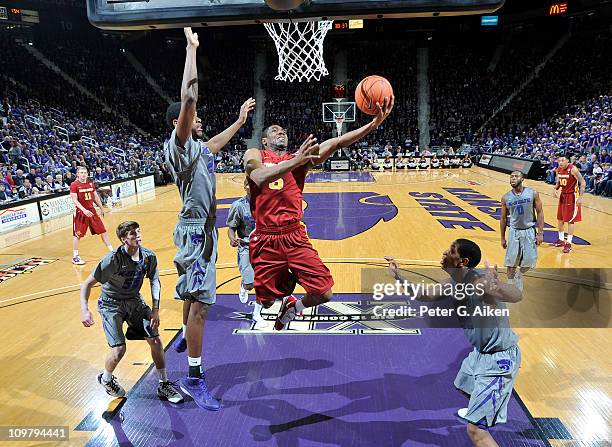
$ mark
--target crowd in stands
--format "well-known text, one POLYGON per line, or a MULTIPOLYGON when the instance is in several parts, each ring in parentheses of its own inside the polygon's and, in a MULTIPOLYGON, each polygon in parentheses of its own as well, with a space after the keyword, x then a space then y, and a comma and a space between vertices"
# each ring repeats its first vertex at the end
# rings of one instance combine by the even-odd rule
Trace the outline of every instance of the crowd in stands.
MULTIPOLYGON (((253 71, 254 51, 249 41, 242 39, 238 42, 227 35, 223 40, 219 39, 203 44, 198 51, 198 73, 200 82, 198 108, 198 113, 203 122, 205 135, 212 137, 231 125, 238 116, 240 107, 245 100, 254 95, 254 78, 253 71), (237 65, 234 61, 241 61, 237 65), (232 57, 228 58, 229 53, 232 57)), ((141 39, 128 43, 126 47, 147 70, 168 97, 173 101, 179 101, 185 55, 183 36, 173 39, 166 39, 148 32, 141 39)), ((235 150, 246 149, 245 139, 250 138, 252 133, 252 120, 248 119, 246 123, 228 144, 235 150)))
POLYGON ((430 145, 450 144, 458 145, 464 142, 472 143, 472 136, 509 94, 520 85, 560 38, 563 32, 542 33, 537 28, 500 34, 490 34, 484 39, 482 32, 466 35, 459 39, 455 36, 446 36, 436 37, 432 42, 429 71, 430 87, 430 145), (538 45, 532 44, 536 38, 538 45))
POLYGON ((365 147, 351 150, 350 155, 350 168, 353 170, 367 170, 380 171, 393 170, 397 171, 402 170, 420 170, 437 169, 468 168, 474 165, 469 154, 456 151, 452 147, 442 148, 434 151, 427 149, 420 151, 417 149, 408 150, 396 149, 391 144, 387 144, 383 149, 382 153, 378 153, 374 147, 369 148, 365 147))
POLYGON ((8 119, 0 131, 0 181, 3 185, 0 200, 18 200, 37 195, 65 191, 74 180, 78 166, 86 166, 92 179, 100 185, 114 180, 145 173, 155 174, 164 181, 168 181, 168 174, 160 146, 156 139, 139 135, 129 128, 123 128, 119 125, 108 127, 95 121, 66 116, 58 117, 57 112, 39 104, 25 103, 12 105, 6 97, 2 108, 9 107, 8 119), (68 134, 60 134, 54 126, 60 120, 68 134))
MULTIPOLYGON (((547 170, 547 182, 554 183, 558 154, 569 153, 585 177, 589 193, 612 196, 612 175, 610 153, 612 146, 612 58, 604 56, 612 45, 610 34, 596 29, 575 32, 524 90, 479 131, 495 108, 519 85, 560 38, 559 32, 542 37, 537 46, 531 45, 532 32, 469 46, 463 41, 448 45, 432 44, 430 66, 430 117, 431 147, 418 149, 416 51, 406 41, 364 41, 347 49, 348 92, 367 74, 376 73, 388 78, 396 91, 395 110, 381 127, 346 152, 352 169, 388 170, 469 167, 472 160, 457 148, 468 142, 474 155, 490 152, 540 160, 547 170), (592 68, 576 70, 576 66, 592 68)), ((25 44, 0 33, 0 50, 15 63, 0 73, 3 98, 0 108, 0 201, 66 190, 80 165, 87 166, 92 177, 99 183, 140 173, 154 173, 157 185, 171 181, 162 153, 163 141, 170 133, 162 118, 168 103, 150 87, 145 78, 134 70, 122 53, 123 45, 141 62, 172 101, 179 99, 184 53, 182 42, 159 40, 156 45, 149 35, 129 43, 94 32, 78 39, 66 35, 35 39, 36 48, 115 109, 122 111, 139 127, 149 132, 144 134, 76 89, 28 52, 25 44)), ((200 80, 199 114, 203 121, 205 133, 209 138, 236 121, 242 101, 254 95, 254 48, 243 41, 240 46, 230 39, 203 48, 198 57, 200 80)), ((274 64, 269 62, 268 76, 261 82, 266 94, 264 124, 277 123, 287 128, 292 142, 299 143, 309 132, 326 138, 332 134, 333 125, 321 123, 321 102, 330 101, 332 76, 310 83, 285 83, 273 80, 274 64)), ((241 172, 246 139, 252 136, 252 119, 217 157, 217 172, 241 172)), ((348 131, 366 123, 372 118, 357 111, 357 122, 346 125, 348 131)), ((328 69, 334 66, 333 52, 326 52, 328 69)), ((268 47, 267 61, 276 60, 276 54, 268 47)))
MULTIPOLYGON (((381 126, 367 137, 367 143, 380 151, 388 142, 397 149, 401 146, 408 151, 413 151, 418 143, 417 103, 416 86, 416 52, 404 39, 399 41, 383 41, 359 42, 351 45, 348 51, 348 70, 349 80, 347 84, 347 91, 354 92, 357 85, 362 79, 371 74, 377 74, 387 78, 393 87, 396 99, 393 112, 381 126)), ((349 128, 354 128, 365 124, 373 118, 358 111, 356 123, 349 128)))

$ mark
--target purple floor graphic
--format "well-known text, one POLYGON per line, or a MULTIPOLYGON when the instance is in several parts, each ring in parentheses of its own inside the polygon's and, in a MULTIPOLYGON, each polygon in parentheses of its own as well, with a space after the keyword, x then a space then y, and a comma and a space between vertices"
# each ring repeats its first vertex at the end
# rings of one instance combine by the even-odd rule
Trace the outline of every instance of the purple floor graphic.
MULTIPOLYGON (((306 205, 303 221, 306 226, 309 237, 313 239, 330 240, 343 240, 367 231, 377 225, 380 221, 387 222, 396 217, 399 209, 394 205, 389 196, 373 192, 324 192, 322 193, 303 193, 303 199, 306 205)), ((217 229, 226 227, 229 207, 217 209, 217 229)), ((239 197, 218 199, 217 205, 229 205, 239 197)))
MULTIPOLYGON (((108 423, 103 421, 87 425, 94 432, 88 446, 399 446, 421 447, 428 446, 466 447, 470 445, 465 426, 455 415, 457 409, 467 406, 468 399, 453 387, 453 381, 463 359, 471 350, 462 331, 457 329, 435 329, 409 330, 406 324, 394 329, 356 322, 350 324, 328 323, 316 326, 300 323, 293 325, 287 333, 272 333, 255 331, 249 319, 251 307, 240 303, 236 295, 218 295, 218 302, 211 310, 205 338, 203 362, 206 368, 206 380, 213 394, 222 400, 224 409, 214 413, 199 409, 189 397, 179 406, 160 401, 155 394, 158 380, 153 368, 131 389, 121 410, 124 420, 117 415, 108 423)), ((509 405, 508 423, 491 429, 501 447, 549 446, 515 394, 509 405)), ((355 294, 336 294, 334 306, 311 313, 319 315, 352 314, 361 297, 355 294)), ((186 353, 177 354, 171 345, 167 350, 167 367, 171 380, 179 380, 187 371, 186 353)), ((273 318, 274 308, 268 312, 267 318, 273 318)))

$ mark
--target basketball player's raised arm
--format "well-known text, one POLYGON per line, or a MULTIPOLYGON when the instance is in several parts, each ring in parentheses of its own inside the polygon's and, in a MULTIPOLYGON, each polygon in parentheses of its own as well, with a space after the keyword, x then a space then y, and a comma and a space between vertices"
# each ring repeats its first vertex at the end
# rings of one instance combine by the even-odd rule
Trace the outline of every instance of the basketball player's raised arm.
POLYGON ((311 134, 302 144, 293 158, 282 162, 272 166, 264 166, 261 156, 260 151, 256 149, 250 149, 246 151, 244 158, 244 163, 246 174, 258 187, 274 182, 289 172, 299 167, 310 163, 318 157, 315 154, 320 150, 315 138, 311 134))
POLYGON ((379 111, 377 115, 373 118, 371 122, 359 128, 345 134, 339 137, 329 139, 320 144, 319 155, 317 159, 313 163, 313 165, 318 165, 324 162, 336 151, 341 148, 349 146, 369 134, 381 125, 391 112, 394 105, 394 95, 390 98, 385 98, 385 99, 382 105, 378 104, 379 111))
POLYGON ((474 284, 479 291, 482 289, 483 293, 481 296, 483 301, 493 305, 495 300, 498 301, 514 303, 522 301, 522 291, 513 285, 499 280, 497 267, 496 263, 492 268, 489 263, 489 262, 485 260, 484 265, 484 274, 478 277, 474 284))
POLYGON ((199 45, 198 35, 189 28, 184 28, 184 32, 187 40, 186 57, 181 88, 181 108, 176 129, 176 137, 181 147, 184 147, 191 134, 195 115, 198 95, 198 84, 197 71, 196 52, 199 45))
POLYGON ((504 197, 502 197, 500 201, 501 205, 500 218, 500 224, 501 242, 502 248, 506 249, 507 247, 506 237, 507 221, 508 210, 506 204, 504 197))
POLYGON ((540 197, 538 192, 534 190, 534 209, 536 213, 536 225, 537 229, 536 240, 536 245, 540 245, 543 241, 544 221, 544 216, 543 205, 540 197))
POLYGON ((218 153, 231 139, 246 122, 248 115, 254 108, 256 104, 254 98, 249 98, 242 104, 237 121, 220 133, 215 136, 205 143, 209 150, 214 154, 218 153))
MULTIPOLYGON (((431 293, 424 287, 418 287, 421 285, 416 285, 418 286, 412 289, 416 291, 415 295, 412 299, 425 302, 432 301, 436 301, 448 298, 448 296, 446 295, 431 293)), ((396 261, 391 257, 385 256, 384 258, 388 263, 388 268, 389 272, 394 278, 397 281, 411 283, 399 273, 399 267, 396 261)), ((444 285, 451 282, 450 278, 440 282, 441 286, 440 290, 444 289, 444 285)))

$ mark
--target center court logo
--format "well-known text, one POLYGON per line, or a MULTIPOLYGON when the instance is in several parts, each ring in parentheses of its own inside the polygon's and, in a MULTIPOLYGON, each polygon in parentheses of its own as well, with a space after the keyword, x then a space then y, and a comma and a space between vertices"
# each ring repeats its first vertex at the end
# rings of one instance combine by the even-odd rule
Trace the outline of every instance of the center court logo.
MULTIPOLYGON (((406 302, 392 302, 376 303, 365 300, 361 301, 334 301, 304 310, 303 316, 299 316, 288 325, 286 330, 276 332, 273 327, 281 302, 277 302, 269 309, 263 309, 261 315, 268 323, 268 327, 264 330, 255 330, 253 322, 247 327, 237 328, 232 332, 236 335, 259 335, 263 334, 276 335, 420 335, 421 331, 413 327, 409 318, 401 316, 394 316, 389 312, 381 313, 380 309, 393 308, 406 302)), ((251 313, 245 312, 234 312, 233 319, 251 322, 251 313)))

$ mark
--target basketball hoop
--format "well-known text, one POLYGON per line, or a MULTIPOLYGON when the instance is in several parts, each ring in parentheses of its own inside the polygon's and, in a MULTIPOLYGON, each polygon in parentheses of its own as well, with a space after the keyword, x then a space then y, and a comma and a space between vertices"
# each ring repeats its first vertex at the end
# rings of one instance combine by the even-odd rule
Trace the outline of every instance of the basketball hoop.
POLYGON ((313 79, 318 80, 329 74, 323 58, 323 44, 326 34, 332 28, 333 20, 310 20, 306 21, 299 21, 264 23, 267 31, 274 41, 278 55, 278 74, 274 79, 284 81, 309 81, 313 79))

